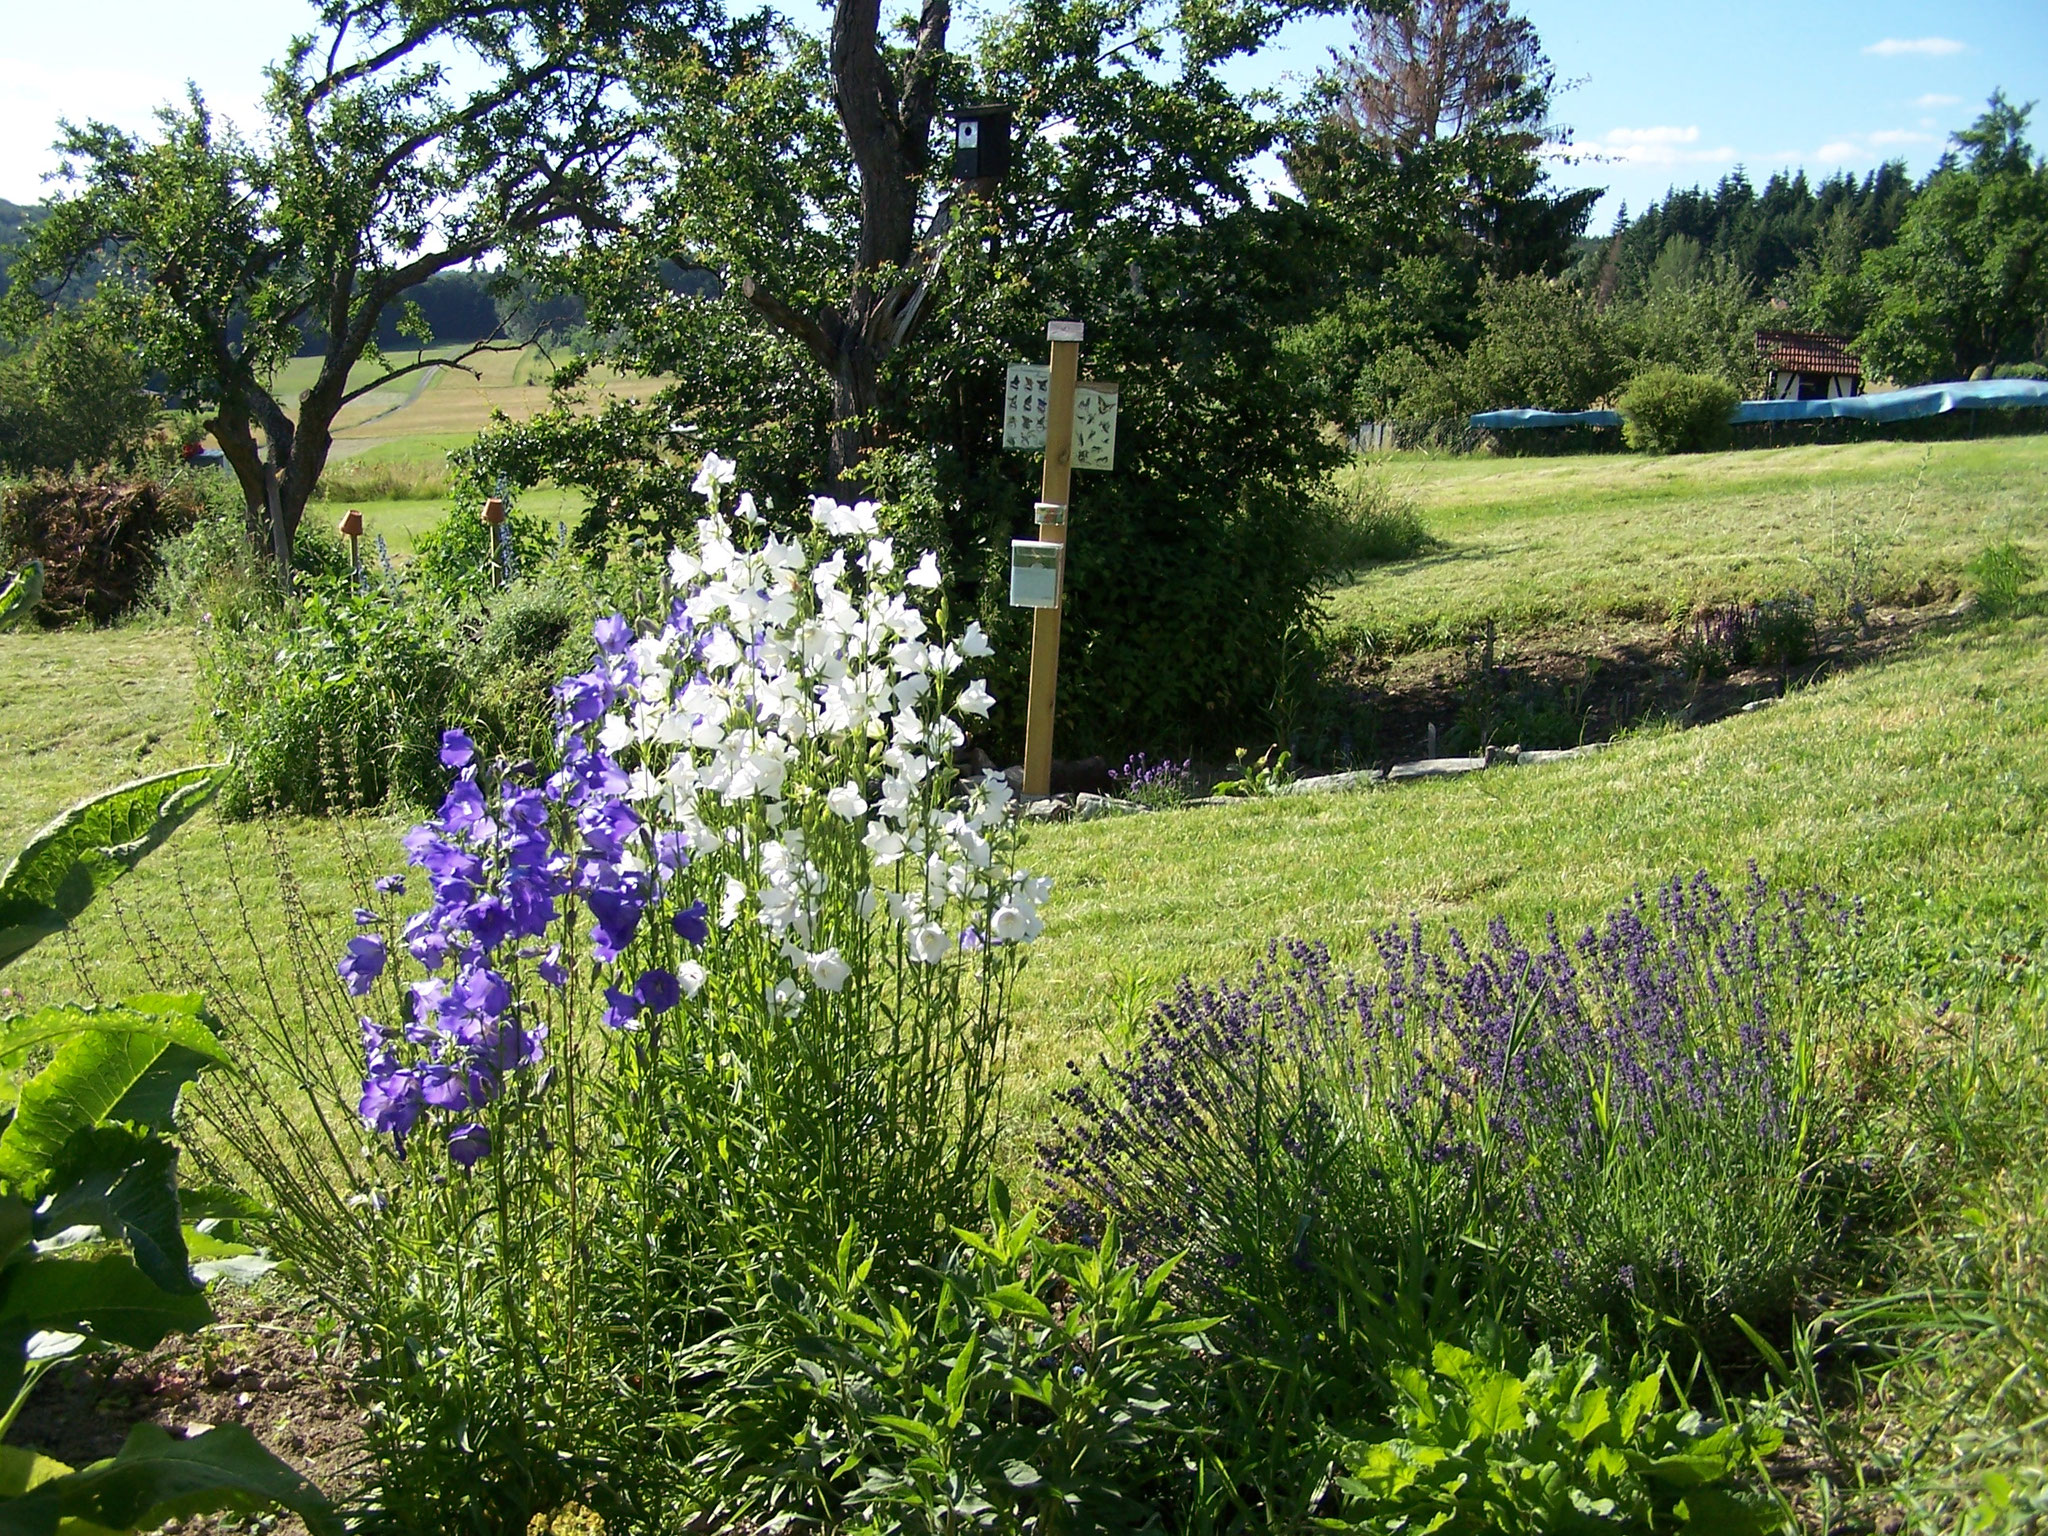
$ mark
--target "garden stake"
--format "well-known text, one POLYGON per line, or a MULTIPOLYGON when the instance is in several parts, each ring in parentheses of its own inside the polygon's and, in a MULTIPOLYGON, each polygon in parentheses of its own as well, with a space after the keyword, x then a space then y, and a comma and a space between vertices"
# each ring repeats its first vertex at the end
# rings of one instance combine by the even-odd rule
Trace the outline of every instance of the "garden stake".
MULTIPOLYGON (((1078 321, 1053 321, 1047 326, 1051 374, 1039 508, 1039 540, 1063 545, 1066 541, 1078 358, 1084 325, 1078 321)), ((1034 609, 1024 768, 1024 794, 1029 797, 1049 794, 1060 633, 1060 606, 1034 609)), ((1064 602, 1063 551, 1059 601, 1064 602)))
POLYGON ((359 543, 364 527, 364 518, 358 509, 350 508, 339 521, 338 530, 349 542, 352 573, 356 586, 361 587, 363 574, 359 543))
POLYGON ((490 563, 493 569, 493 585, 502 585, 500 540, 504 537, 502 525, 507 521, 505 503, 501 497, 494 495, 486 499, 480 515, 487 528, 487 534, 490 541, 490 563))

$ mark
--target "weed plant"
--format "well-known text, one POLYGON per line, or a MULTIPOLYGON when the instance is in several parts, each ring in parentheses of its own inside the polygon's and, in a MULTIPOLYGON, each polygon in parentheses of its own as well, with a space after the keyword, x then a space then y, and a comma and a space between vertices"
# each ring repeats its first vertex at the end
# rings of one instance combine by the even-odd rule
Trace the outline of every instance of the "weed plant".
POLYGON ((328 465, 314 493, 317 498, 332 503, 370 502, 404 500, 431 501, 445 499, 450 493, 450 480, 445 464, 418 461, 362 463, 347 460, 328 465))
POLYGON ((1350 573, 1374 564, 1410 559, 1435 545, 1416 505, 1393 489, 1383 477, 1367 472, 1355 472, 1348 478, 1335 481, 1323 492, 1319 504, 1324 516, 1326 548, 1325 569, 1332 573, 1350 573))
POLYGON ((1997 616, 2009 615, 2017 608, 2026 589, 2040 574, 2039 564, 2019 546, 2009 539, 1985 548, 1968 566, 1967 573, 1974 583, 1978 604, 1986 613, 1997 616))

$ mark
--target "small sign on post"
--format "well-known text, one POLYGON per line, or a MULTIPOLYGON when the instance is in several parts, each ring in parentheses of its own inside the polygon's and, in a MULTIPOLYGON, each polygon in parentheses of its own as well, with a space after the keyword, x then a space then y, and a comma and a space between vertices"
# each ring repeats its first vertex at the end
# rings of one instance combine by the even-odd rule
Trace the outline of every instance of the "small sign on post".
POLYGON ((1011 546, 1012 554, 1010 596, 1010 606, 1057 610, 1060 602, 1063 545, 1053 541, 1013 540, 1011 546))

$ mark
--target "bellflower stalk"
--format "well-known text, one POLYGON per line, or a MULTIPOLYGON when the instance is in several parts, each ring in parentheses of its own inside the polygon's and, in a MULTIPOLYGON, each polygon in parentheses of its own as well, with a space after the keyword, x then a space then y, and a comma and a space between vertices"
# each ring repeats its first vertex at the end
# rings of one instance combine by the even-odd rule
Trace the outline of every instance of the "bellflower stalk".
MULTIPOLYGON (((953 759, 994 699, 968 664, 991 653, 978 625, 948 638, 924 611, 943 581, 936 556, 900 559, 874 504, 815 499, 806 537, 770 533, 746 496, 730 519, 720 511, 734 465, 712 455, 692 487, 706 502, 692 539, 668 557, 672 596, 659 623, 612 615, 594 625, 590 667, 556 684, 556 754, 544 780, 489 762, 463 731, 447 731, 440 756, 453 775, 437 814, 405 835, 407 862, 424 877, 428 904, 399 925, 404 948, 429 977, 402 990, 404 1017, 366 1025, 363 1119, 400 1145, 430 1127, 461 1169, 504 1152, 506 1135, 490 1108, 543 1061, 566 986, 643 1073, 664 1041, 686 1043, 695 1060, 738 1073, 763 1101, 780 1095, 878 1127, 911 1110, 888 1100, 904 1080, 883 1067, 910 1029, 944 1040, 916 1057, 934 1074, 965 1063, 917 1112, 933 1124, 872 1149, 873 1133, 816 1130, 828 1152, 912 1180, 918 1159, 947 1161, 931 1138, 983 1135, 985 1082, 1020 950, 1040 934, 1051 882, 1015 867, 1012 793, 1000 774, 962 781, 953 759)), ((384 940, 368 931, 352 941, 337 970, 351 991, 367 997, 385 969, 384 940)), ((777 1122, 807 1130, 809 1109, 777 1122)))

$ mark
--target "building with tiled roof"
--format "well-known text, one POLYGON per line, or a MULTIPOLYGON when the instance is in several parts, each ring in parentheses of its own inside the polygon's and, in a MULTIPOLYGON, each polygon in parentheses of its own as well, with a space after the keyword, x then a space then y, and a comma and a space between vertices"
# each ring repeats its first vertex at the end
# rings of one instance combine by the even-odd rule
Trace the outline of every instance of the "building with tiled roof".
POLYGON ((1793 400, 1849 397, 1861 393, 1862 369, 1847 339, 1823 333, 1779 330, 1758 330, 1755 343, 1766 372, 1766 397, 1793 400))

